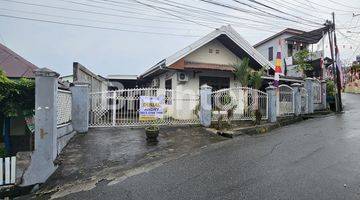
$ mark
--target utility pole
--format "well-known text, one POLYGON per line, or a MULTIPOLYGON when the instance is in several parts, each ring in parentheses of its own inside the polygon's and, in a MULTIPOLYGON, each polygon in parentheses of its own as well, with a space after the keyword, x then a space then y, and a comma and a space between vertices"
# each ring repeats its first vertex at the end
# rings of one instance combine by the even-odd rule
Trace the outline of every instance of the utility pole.
MULTIPOLYGON (((332 63, 333 79, 336 84, 337 80, 336 75, 336 69, 334 55, 333 41, 332 34, 332 23, 331 21, 327 21, 326 24, 327 27, 328 25, 328 34, 330 50, 331 55, 332 63)), ((339 112, 340 108, 339 110, 338 91, 337 94, 335 96, 335 102, 336 112, 339 112)), ((337 89, 336 90, 337 92, 337 89)))
POLYGON ((337 66, 336 67, 337 76, 336 77, 337 82, 338 98, 338 102, 339 112, 342 112, 343 110, 342 101, 342 97, 341 93, 342 89, 341 83, 341 79, 340 75, 342 74, 340 71, 339 67, 338 67, 340 63, 336 62, 338 61, 339 51, 337 44, 336 32, 334 31, 336 30, 335 25, 335 14, 336 13, 332 12, 333 22, 333 32, 334 36, 335 50, 335 57, 336 61, 335 61, 337 66))
POLYGON ((336 66, 340 63, 337 63, 338 56, 339 56, 336 36, 335 29, 335 15, 333 11, 332 16, 332 23, 331 21, 327 21, 326 26, 328 26, 328 30, 329 42, 331 54, 331 59, 333 60, 332 65, 333 71, 334 81, 336 84, 337 90, 337 94, 335 98, 336 110, 337 112, 341 112, 343 110, 341 94, 342 87, 341 86, 341 79, 340 75, 341 75, 339 68, 336 66), (335 49, 335 57, 334 54, 334 47, 335 49))

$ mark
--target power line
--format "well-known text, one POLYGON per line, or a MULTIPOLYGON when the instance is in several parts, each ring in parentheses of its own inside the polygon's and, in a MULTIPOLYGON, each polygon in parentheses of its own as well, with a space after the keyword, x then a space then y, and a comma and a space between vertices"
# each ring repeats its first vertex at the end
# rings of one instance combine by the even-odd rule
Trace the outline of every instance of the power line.
POLYGON ((13 12, 21 13, 38 15, 52 17, 56 17, 66 19, 77 20, 89 22, 103 23, 108 24, 114 24, 121 25, 138 27, 145 28, 150 28, 163 29, 170 30, 168 29, 177 30, 183 30, 187 31, 194 30, 194 29, 187 28, 167 27, 154 26, 148 25, 144 25, 132 24, 120 22, 106 21, 93 19, 74 17, 72 17, 61 15, 48 14, 36 12, 29 11, 23 10, 19 10, 3 8, 0 8, 0 10, 8 11, 13 12))
POLYGON ((0 17, 4 17, 9 18, 26 20, 30 21, 34 21, 48 23, 64 25, 79 27, 89 28, 107 30, 124 32, 139 33, 145 34, 160 35, 174 36, 191 37, 199 37, 199 35, 191 35, 183 34, 163 33, 159 32, 141 31, 131 30, 127 29, 123 29, 107 27, 96 26, 79 24, 72 23, 62 22, 47 20, 33 18, 23 17, 8 15, 0 14, 0 17))
MULTIPOLYGON (((316 22, 300 17, 296 15, 294 15, 290 13, 285 12, 281 10, 268 5, 257 1, 255 0, 247 0, 249 1, 262 6, 275 11, 279 12, 283 14, 288 15, 301 20, 306 21, 310 23, 316 24, 319 25, 323 25, 320 23, 316 22)), ((234 1, 239 2, 238 0, 234 0, 234 1)))
MULTIPOLYGON (((262 12, 253 11, 245 9, 244 9, 237 7, 226 4, 221 3, 210 0, 200 0, 200 1, 215 5, 226 8, 242 12, 249 14, 255 14, 255 16, 258 15, 271 17, 280 19, 293 22, 296 23, 300 23, 309 26, 313 26, 315 25, 311 25, 296 21, 297 20, 294 20, 280 16, 279 16, 272 14, 268 15, 266 11, 264 15, 264 11, 260 9, 261 11, 262 12)), ((257 7, 256 9, 258 9, 257 7)), ((316 25, 315 27, 317 27, 316 25)))
MULTIPOLYGON (((25 2, 13 0, 2 0, 0 1, 5 1, 15 3, 27 5, 32 6, 43 7, 55 9, 60 10, 65 10, 69 11, 78 12, 89 14, 103 15, 108 16, 114 17, 127 18, 141 20, 151 21, 155 21, 169 23, 174 23, 174 21, 164 20, 147 18, 131 16, 115 14, 100 12, 91 11, 87 10, 76 9, 63 7, 46 5, 42 4, 38 4, 25 2)), ((183 22, 178 22, 181 23, 183 22)))

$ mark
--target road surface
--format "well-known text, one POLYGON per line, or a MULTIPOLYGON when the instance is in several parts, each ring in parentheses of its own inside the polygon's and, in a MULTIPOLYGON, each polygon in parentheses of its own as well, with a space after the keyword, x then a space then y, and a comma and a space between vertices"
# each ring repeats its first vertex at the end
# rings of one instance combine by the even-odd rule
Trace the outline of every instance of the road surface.
POLYGON ((360 199, 360 95, 352 95, 348 94, 343 98, 347 109, 344 114, 309 120, 282 128, 260 136, 245 136, 221 143, 165 163, 116 183, 110 185, 106 182, 98 183, 96 187, 90 190, 67 195, 61 199, 108 199, 137 200, 152 199, 156 200, 199 199, 203 200, 214 199, 222 200, 227 199, 312 199, 360 199))

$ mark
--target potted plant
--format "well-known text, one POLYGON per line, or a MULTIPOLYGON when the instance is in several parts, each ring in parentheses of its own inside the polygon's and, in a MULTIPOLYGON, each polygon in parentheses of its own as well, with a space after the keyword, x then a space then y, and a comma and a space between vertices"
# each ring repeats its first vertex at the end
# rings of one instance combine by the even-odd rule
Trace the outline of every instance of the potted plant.
POLYGON ((158 142, 158 138, 157 140, 159 133, 159 127, 155 125, 152 125, 145 128, 146 137, 146 140, 151 143, 156 143, 158 142))

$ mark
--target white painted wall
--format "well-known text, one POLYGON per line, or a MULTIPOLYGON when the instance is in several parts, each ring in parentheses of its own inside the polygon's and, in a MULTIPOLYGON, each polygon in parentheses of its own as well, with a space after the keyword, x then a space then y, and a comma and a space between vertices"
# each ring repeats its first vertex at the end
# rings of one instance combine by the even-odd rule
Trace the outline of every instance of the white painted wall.
POLYGON ((241 61, 238 57, 229 50, 222 44, 217 40, 215 39, 192 53, 185 57, 185 61, 191 62, 204 63, 213 64, 230 65, 241 61), (209 49, 212 49, 212 53, 209 53, 209 49), (217 54, 216 52, 218 49, 219 53, 217 54))

